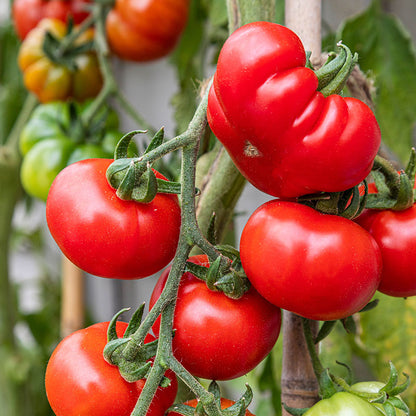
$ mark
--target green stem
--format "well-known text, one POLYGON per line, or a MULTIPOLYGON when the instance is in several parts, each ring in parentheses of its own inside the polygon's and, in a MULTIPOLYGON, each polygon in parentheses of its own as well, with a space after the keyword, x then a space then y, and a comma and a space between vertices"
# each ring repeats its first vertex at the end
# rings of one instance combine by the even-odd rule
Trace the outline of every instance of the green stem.
POLYGON ((302 318, 302 322, 305 339, 308 350, 312 363, 313 369, 317 379, 320 379, 323 372, 325 371, 320 360, 317 352, 313 334, 310 325, 311 321, 305 318, 302 318))
POLYGON ((239 27, 245 24, 256 21, 267 21, 274 22, 276 6, 275 1, 267 0, 227 0, 227 4, 229 20, 229 32, 231 33, 239 27))

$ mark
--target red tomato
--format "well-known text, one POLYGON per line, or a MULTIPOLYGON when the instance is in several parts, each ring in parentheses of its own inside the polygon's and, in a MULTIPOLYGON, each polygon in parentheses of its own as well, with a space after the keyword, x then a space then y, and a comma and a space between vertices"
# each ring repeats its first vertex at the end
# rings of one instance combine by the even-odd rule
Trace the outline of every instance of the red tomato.
POLYGON ((158 59, 170 53, 175 46, 187 22, 189 7, 189 0, 149 0, 145 1, 129 0, 116 0, 115 7, 109 13, 106 20, 106 28, 108 40, 111 49, 119 58, 135 61, 148 61, 158 59))
POLYGON ((217 68, 209 95, 207 116, 210 126, 217 137, 223 144, 241 173, 257 188, 268 194, 284 198, 290 198, 321 191, 333 192, 346 190, 358 184, 369 174, 381 140, 379 126, 369 107, 357 99, 332 95, 325 97, 317 91, 318 79, 314 72, 305 66, 306 60, 304 48, 299 38, 289 28, 268 22, 255 22, 244 26, 234 32, 225 43, 220 53, 217 68))
MULTIPOLYGON (((143 388, 145 381, 141 380, 133 383, 126 382, 121 376, 117 367, 109 364, 103 359, 103 351, 107 341, 107 334, 108 322, 103 322, 75 332, 61 341, 53 352, 46 369, 45 382, 46 391, 49 402, 56 416, 129 416, 134 408, 143 388)), ((169 371, 165 374, 171 381, 171 385, 165 388, 159 387, 147 413, 147 416, 162 416, 173 403, 177 393, 177 382, 174 373, 169 371)), ((121 338, 127 327, 127 322, 117 322, 117 333, 121 338)), ((149 334, 144 341, 149 342, 155 339, 149 334)))
POLYGON ((344 318, 360 310, 370 301, 380 282, 381 268, 381 256, 379 247, 370 234, 353 222, 344 218, 320 213, 309 207, 291 202, 273 200, 262 205, 254 212, 243 229, 240 244, 240 254, 243 267, 249 279, 258 292, 273 304, 307 318, 318 320, 334 320, 344 318))
MULTIPOLYGON (((272 349, 279 335, 281 323, 281 316, 280 309, 272 305, 263 298, 252 288, 241 298, 237 300, 231 299, 219 292, 210 291, 204 281, 198 279, 188 271, 182 277, 179 290, 173 325, 176 330, 173 340, 173 351, 175 356, 191 374, 197 377, 215 380, 228 380, 244 375, 258 365, 272 349)), ((167 268, 159 279, 151 296, 149 305, 151 309, 162 292, 169 273, 167 268)), ((206 255, 199 255, 189 258, 192 262, 208 267, 209 263, 206 255)), ((159 332, 159 321, 152 327, 157 336, 159 332)))
MULTIPOLYGON (((223 398, 221 398, 221 409, 225 409, 233 405, 235 402, 231 400, 223 398)), ((198 402, 195 398, 184 403, 186 405, 196 408, 198 402)), ((170 412, 169 411, 168 416, 180 416, 180 414, 176 412, 170 412)), ((252 413, 247 410, 246 409, 245 415, 248 416, 254 416, 252 413)))
POLYGON ((14 0, 12 10, 16 31, 20 39, 24 39, 29 32, 44 18, 54 18, 66 22, 70 16, 76 25, 80 23, 89 15, 88 7, 91 0, 14 0))
MULTIPOLYGON (((147 204, 122 200, 116 196, 116 190, 109 185, 106 178, 106 170, 113 160, 109 159, 87 159, 70 165, 61 171, 55 179, 49 191, 46 208, 46 217, 51 234, 64 254, 76 265, 87 272, 97 276, 124 279, 139 278, 149 276, 165 267, 174 256, 179 236, 180 224, 180 209, 177 196, 158 193, 153 201, 147 204)), ((165 178, 157 172, 156 177, 165 178)))
POLYGON ((400 297, 416 296, 416 290, 416 206, 415 205, 403 211, 383 210, 365 210, 355 221, 369 232, 373 236, 380 248, 382 257, 383 267, 381 282, 378 289, 381 292, 391 296, 400 297))

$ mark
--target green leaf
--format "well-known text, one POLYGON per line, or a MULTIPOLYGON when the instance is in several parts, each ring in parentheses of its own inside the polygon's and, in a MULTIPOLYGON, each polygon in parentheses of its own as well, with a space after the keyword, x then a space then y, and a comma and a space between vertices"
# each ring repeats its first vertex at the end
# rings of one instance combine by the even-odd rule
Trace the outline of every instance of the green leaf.
POLYGON ((416 117, 416 53, 409 34, 399 19, 382 11, 379 0, 374 0, 369 8, 361 14, 346 21, 339 30, 337 38, 342 40, 353 51, 359 53, 359 65, 364 72, 369 72, 374 76, 376 89, 375 103, 377 119, 380 125, 383 139, 390 148, 399 155, 403 162, 407 162, 409 149, 412 145, 412 132, 416 117))

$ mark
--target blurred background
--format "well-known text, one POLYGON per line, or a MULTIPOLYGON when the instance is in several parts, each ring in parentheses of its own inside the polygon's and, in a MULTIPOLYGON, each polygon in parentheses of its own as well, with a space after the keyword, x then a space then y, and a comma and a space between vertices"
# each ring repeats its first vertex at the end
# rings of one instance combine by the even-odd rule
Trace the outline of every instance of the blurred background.
MULTIPOLYGON (((27 346, 34 358, 24 359, 20 357, 4 360, 4 367, 15 374, 18 379, 29 377, 40 381, 44 363, 39 362, 38 357, 47 357, 60 336, 62 255, 50 235, 45 222, 45 203, 22 196, 14 212, 10 262, 10 277, 15 290, 18 309, 18 323, 15 329, 17 337, 27 346), (32 369, 33 360, 39 363, 38 373, 32 369)), ((178 89, 177 69, 168 57, 151 63, 131 63, 114 58, 113 63, 118 83, 125 95, 147 122, 157 128, 164 126, 168 137, 173 137, 177 128, 171 101, 178 89)), ((95 322, 110 320, 115 312, 125 307, 137 308, 143 302, 148 303, 151 292, 157 279, 157 275, 134 281, 110 280, 82 274, 82 309, 76 312, 82 317, 85 325, 95 322)), ((368 0, 322 0, 322 31, 329 44, 349 18, 355 21, 356 16, 365 14, 372 2, 368 0)), ((394 16, 404 38, 416 40, 416 2, 412 0, 392 0, 381 2, 384 12, 394 16)), ((234 236, 237 246, 242 228, 250 214, 269 197, 247 184, 236 209, 234 220, 234 236)), ((403 145, 407 148, 414 143, 414 123, 416 119, 416 81, 400 92, 401 101, 407 112, 406 126, 398 125, 391 131, 410 130, 409 138, 403 145)), ((34 397, 42 395, 43 386, 28 387, 33 397, 29 411, 21 415, 44 416, 51 414, 47 403, 35 403, 34 397)), ((120 113, 121 129, 124 133, 141 127, 125 114, 120 113)), ((9 21, 9 1, 0 0, 0 24, 9 21)), ((364 68, 374 75, 385 64, 378 62, 373 68, 369 65, 364 68)), ((409 328, 414 328, 413 314, 406 310, 406 319, 410 319, 409 328)), ((405 50, 414 58, 410 65, 415 68, 413 44, 405 50)), ((391 147, 399 138, 392 133, 389 138, 391 147)), ((401 157, 403 153, 400 146, 393 150, 401 157)), ((206 69, 207 74, 212 74, 215 69, 213 65, 206 69)), ((5 85, 0 85, 0 99, 4 91, 5 85)), ((371 40, 367 39, 366 45, 371 49, 371 40)), ((389 65, 388 48, 385 66, 389 65)), ((372 364, 365 368, 374 372, 372 364)), ((389 103, 381 103, 380 107, 389 106, 389 103)), ((0 409, 0 415, 9 416, 0 409)), ((373 48, 381 48, 377 42, 373 48)), ((357 354, 361 360, 364 353, 357 354)), ((402 54, 398 46, 397 55, 402 54)), ((410 357, 406 351, 408 362, 410 357)), ((196 83, 201 80, 191 80, 196 83)))

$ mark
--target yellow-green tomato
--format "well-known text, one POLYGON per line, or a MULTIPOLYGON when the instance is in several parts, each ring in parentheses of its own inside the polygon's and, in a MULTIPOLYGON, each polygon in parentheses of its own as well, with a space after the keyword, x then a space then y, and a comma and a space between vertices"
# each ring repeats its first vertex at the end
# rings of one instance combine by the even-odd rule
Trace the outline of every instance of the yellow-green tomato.
POLYGON ((338 392, 329 398, 320 401, 310 408, 303 416, 380 416, 384 414, 377 409, 377 408, 370 403, 356 395, 346 392, 338 392))

